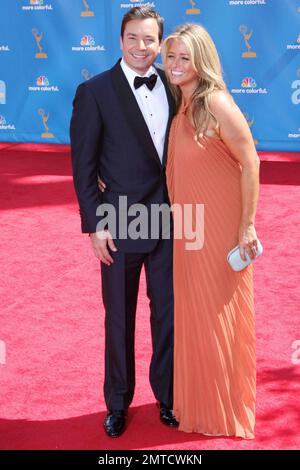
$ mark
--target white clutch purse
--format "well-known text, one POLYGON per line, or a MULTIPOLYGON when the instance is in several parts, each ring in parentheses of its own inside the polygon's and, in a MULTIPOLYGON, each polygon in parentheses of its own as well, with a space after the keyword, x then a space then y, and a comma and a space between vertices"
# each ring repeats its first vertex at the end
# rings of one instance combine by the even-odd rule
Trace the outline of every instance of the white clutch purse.
POLYGON ((235 247, 228 253, 227 258, 229 264, 234 271, 238 272, 242 270, 248 266, 253 261, 263 253, 263 248, 261 243, 258 239, 256 255, 254 259, 252 260, 247 253, 245 253, 246 259, 246 261, 242 260, 239 250, 239 244, 235 247))

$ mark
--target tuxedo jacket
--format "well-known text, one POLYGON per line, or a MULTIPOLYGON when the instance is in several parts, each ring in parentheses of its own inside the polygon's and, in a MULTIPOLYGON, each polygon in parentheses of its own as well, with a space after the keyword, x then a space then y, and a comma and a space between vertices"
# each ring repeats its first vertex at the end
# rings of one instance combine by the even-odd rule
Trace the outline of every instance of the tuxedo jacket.
MULTIPOLYGON (((152 204, 168 203, 165 170, 167 155, 168 137, 172 119, 175 112, 175 106, 163 70, 156 69, 165 87, 169 106, 169 117, 166 135, 163 162, 160 159, 139 106, 119 62, 113 68, 79 85, 73 103, 73 110, 70 128, 71 150, 74 184, 80 209, 82 233, 93 233, 97 231, 97 225, 105 215, 97 216, 97 209, 100 204, 110 204, 115 208, 117 227, 116 247, 125 252, 149 252, 153 250, 158 240, 151 240, 150 236, 146 239, 119 239, 119 196, 126 196, 128 204, 144 204, 149 210, 152 204), (103 194, 99 191, 97 181, 98 174, 108 187, 103 194)), ((128 226, 133 219, 128 217, 128 226)), ((149 219, 149 233, 152 227, 149 219)))

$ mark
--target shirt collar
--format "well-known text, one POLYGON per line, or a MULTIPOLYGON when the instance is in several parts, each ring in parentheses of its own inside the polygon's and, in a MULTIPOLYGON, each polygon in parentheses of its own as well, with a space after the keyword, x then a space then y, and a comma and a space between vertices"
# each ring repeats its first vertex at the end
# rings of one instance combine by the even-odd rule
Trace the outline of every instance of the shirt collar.
MULTIPOLYGON (((125 61, 123 57, 120 64, 125 75, 132 89, 133 87, 134 89, 134 80, 136 76, 140 76, 140 75, 129 67, 125 61)), ((151 66, 145 75, 142 76, 148 77, 155 73, 156 74, 157 74, 156 69, 152 66, 151 66)))

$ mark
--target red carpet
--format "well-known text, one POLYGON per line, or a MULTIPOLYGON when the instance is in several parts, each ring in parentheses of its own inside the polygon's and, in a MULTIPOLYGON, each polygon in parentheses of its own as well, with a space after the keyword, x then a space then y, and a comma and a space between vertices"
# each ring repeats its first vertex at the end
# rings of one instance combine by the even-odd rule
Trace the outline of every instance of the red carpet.
POLYGON ((135 399, 129 414, 129 426, 125 434, 117 440, 107 439, 101 426, 106 411, 102 394, 103 372, 103 307, 100 301, 100 278, 98 262, 94 259, 87 237, 80 234, 79 217, 72 184, 68 147, 2 144, 0 148, 1 178, 0 186, 1 220, 0 382, 1 387, 0 422, 0 449, 296 449, 300 447, 300 354, 292 348, 294 341, 300 340, 299 315, 300 283, 299 267, 300 154, 262 154, 261 196, 257 224, 258 232, 266 252, 256 263, 255 286, 256 293, 258 377, 256 440, 252 441, 206 437, 194 434, 186 434, 163 427, 160 423, 148 381, 148 367, 150 355, 149 315, 144 280, 140 291, 136 339, 137 383, 135 399))

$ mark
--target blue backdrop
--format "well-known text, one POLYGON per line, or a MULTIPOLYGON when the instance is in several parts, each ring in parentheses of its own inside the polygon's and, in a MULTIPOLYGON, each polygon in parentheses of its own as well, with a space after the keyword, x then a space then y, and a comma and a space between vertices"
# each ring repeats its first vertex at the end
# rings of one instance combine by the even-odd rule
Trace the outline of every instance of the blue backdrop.
POLYGON ((300 0, 156 0, 150 2, 139 0, 0 0, 0 141, 69 143, 68 130, 73 98, 77 85, 113 65, 120 56, 119 37, 121 18, 128 9, 139 4, 150 4, 158 9, 165 19, 167 35, 176 25, 187 22, 195 22, 203 24, 213 36, 220 54, 227 86, 248 119, 258 150, 300 151, 300 59, 300 0))

